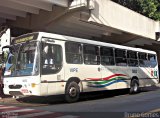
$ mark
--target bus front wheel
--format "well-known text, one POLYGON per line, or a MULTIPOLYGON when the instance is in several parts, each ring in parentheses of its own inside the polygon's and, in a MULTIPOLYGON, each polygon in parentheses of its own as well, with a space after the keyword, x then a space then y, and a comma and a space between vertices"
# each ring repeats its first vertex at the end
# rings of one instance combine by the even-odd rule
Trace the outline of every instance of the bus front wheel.
POLYGON ((130 94, 138 93, 139 89, 139 82, 135 79, 134 78, 131 82, 130 89, 130 94))
POLYGON ((66 86, 65 95, 65 100, 70 103, 75 102, 79 99, 80 93, 80 89, 78 83, 74 82, 76 81, 71 81, 73 82, 69 82, 66 86))

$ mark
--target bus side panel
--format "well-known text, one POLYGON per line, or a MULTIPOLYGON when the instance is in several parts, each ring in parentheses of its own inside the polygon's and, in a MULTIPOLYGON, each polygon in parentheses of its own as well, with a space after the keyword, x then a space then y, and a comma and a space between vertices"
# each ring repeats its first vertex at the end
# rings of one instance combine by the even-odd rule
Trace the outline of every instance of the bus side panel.
POLYGON ((116 85, 116 89, 129 88, 130 84, 130 82, 131 78, 130 80, 131 76, 130 78, 131 72, 131 68, 130 68, 126 66, 116 66, 115 69, 115 74, 117 74, 116 79, 117 80, 116 85))
POLYGON ((103 66, 103 64, 101 69, 102 73, 102 78, 103 80, 101 84, 99 85, 104 86, 105 90, 108 90, 117 89, 117 77, 118 77, 117 73, 118 75, 117 71, 116 66, 107 66, 109 65, 103 66))
POLYGON ((99 89, 91 86, 90 85, 91 80, 96 81, 98 79, 102 80, 101 79, 101 71, 99 70, 100 66, 101 65, 88 65, 80 64, 82 65, 78 64, 66 64, 65 73, 65 78, 67 82, 69 80, 67 79, 74 78, 79 78, 81 80, 82 84, 82 89, 84 92, 95 91, 100 90, 104 90, 100 88, 99 89))
POLYGON ((60 72, 56 74, 44 75, 41 76, 41 82, 42 80, 41 86, 42 84, 41 90, 41 94, 44 95, 53 95, 60 94, 64 94, 65 86, 64 78, 64 74, 62 73, 64 73, 64 69, 62 68, 60 72))
POLYGON ((64 94, 65 92, 65 88, 66 82, 52 82, 54 83, 49 83, 48 86, 48 95, 55 95, 64 94))
POLYGON ((40 86, 40 92, 41 96, 45 96, 48 95, 48 83, 42 83, 40 84, 41 88, 40 86))
POLYGON ((139 67, 136 67, 127 66, 123 67, 117 67, 118 71, 123 74, 124 74, 123 78, 120 77, 118 80, 117 85, 117 89, 126 88, 130 88, 130 86, 132 78, 138 78, 136 79, 140 78, 138 76, 139 67), (122 82, 120 81, 123 80, 122 82))
POLYGON ((153 85, 158 84, 158 68, 157 67, 153 68, 149 68, 145 67, 147 68, 141 67, 139 67, 139 71, 138 76, 139 74, 139 79, 140 87, 150 86, 153 85))

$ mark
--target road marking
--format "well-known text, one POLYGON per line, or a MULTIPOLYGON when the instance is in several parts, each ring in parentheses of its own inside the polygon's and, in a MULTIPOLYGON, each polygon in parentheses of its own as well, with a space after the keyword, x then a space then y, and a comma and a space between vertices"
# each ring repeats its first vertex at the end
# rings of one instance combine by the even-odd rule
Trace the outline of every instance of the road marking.
POLYGON ((156 109, 149 111, 150 112, 160 112, 160 108, 156 109))
POLYGON ((0 112, 1 110, 0 114, 0 118, 2 114, 2 117, 7 117, 9 114, 11 118, 13 115, 13 117, 22 118, 34 118, 32 117, 42 118, 46 117, 47 118, 55 118, 53 117, 58 118, 81 118, 78 116, 70 115, 66 115, 62 113, 57 112, 45 111, 40 110, 23 108, 14 106, 10 106, 0 105, 0 112))
POLYGON ((6 106, 4 105, 0 105, 0 107, 2 106, 6 106))
POLYGON ((17 108, 14 106, 2 106, 4 107, 0 107, 0 109, 4 109, 13 108, 17 108))
POLYGON ((33 111, 35 109, 19 109, 21 110, 17 110, 7 111, 8 112, 24 112, 29 111, 33 111))
POLYGON ((63 115, 65 116, 55 117, 58 118, 78 118, 79 116, 67 115, 63 115))
MULTIPOLYGON (((33 113, 31 114, 18 116, 17 118, 28 118, 38 116, 45 115, 55 113, 53 112, 43 111, 45 112, 37 113, 33 113)), ((46 116, 44 116, 44 117, 45 117, 46 116)))

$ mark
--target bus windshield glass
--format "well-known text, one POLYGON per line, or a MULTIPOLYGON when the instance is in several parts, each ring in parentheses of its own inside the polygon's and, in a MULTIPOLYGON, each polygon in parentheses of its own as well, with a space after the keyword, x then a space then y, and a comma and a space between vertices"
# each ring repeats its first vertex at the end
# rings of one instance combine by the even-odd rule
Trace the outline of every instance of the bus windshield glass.
POLYGON ((22 45, 19 51, 17 62, 16 67, 16 73, 18 76, 27 75, 33 75, 38 74, 38 61, 37 63, 38 59, 37 57, 38 55, 38 47, 36 46, 39 44, 35 41, 31 41, 33 42, 26 43, 22 45))
POLYGON ((30 41, 32 42, 28 42, 21 44, 20 49, 19 47, 19 52, 18 52, 16 60, 13 66, 12 65, 11 74, 10 76, 26 76, 37 75, 39 72, 39 57, 38 59, 39 53, 39 43, 35 41, 30 41))

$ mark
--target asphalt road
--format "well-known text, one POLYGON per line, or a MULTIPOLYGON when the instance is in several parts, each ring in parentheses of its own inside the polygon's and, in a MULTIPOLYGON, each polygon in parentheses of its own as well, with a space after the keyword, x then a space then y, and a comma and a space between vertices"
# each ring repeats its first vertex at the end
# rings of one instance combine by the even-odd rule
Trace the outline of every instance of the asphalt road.
MULTIPOLYGON (((110 91, 98 93, 89 93, 88 97, 85 93, 84 97, 82 94, 82 97, 80 101, 75 103, 63 103, 63 101, 61 102, 55 103, 57 104, 51 103, 50 105, 41 107, 34 107, 37 109, 47 110, 51 111, 62 112, 146 112, 151 110, 160 108, 160 89, 156 89, 156 90, 143 91, 143 92, 137 94, 131 95, 127 94, 127 89, 126 91, 122 90, 116 91, 110 91), (106 94, 110 94, 111 95, 108 95, 106 94), (111 93, 114 92, 114 94, 111 93), (105 95, 101 95, 104 94, 105 94, 105 95), (89 97, 88 99, 86 98, 89 97)), ((54 100, 54 97, 53 98, 54 100)))
POLYGON ((128 91, 127 90, 109 91, 97 93, 91 93, 82 95, 82 97, 80 101, 75 103, 71 103, 71 104, 61 102, 57 103, 53 103, 47 106, 39 107, 33 107, 36 109, 41 110, 45 110, 55 112, 60 112, 72 114, 80 116, 86 118, 91 118, 89 117, 98 118, 106 118, 107 116, 114 117, 124 117, 125 113, 136 112, 153 112, 151 111, 159 112, 160 114, 160 89, 158 88, 151 89, 153 88, 149 89, 144 89, 146 90, 142 92, 137 94, 131 95, 127 94, 128 91))

